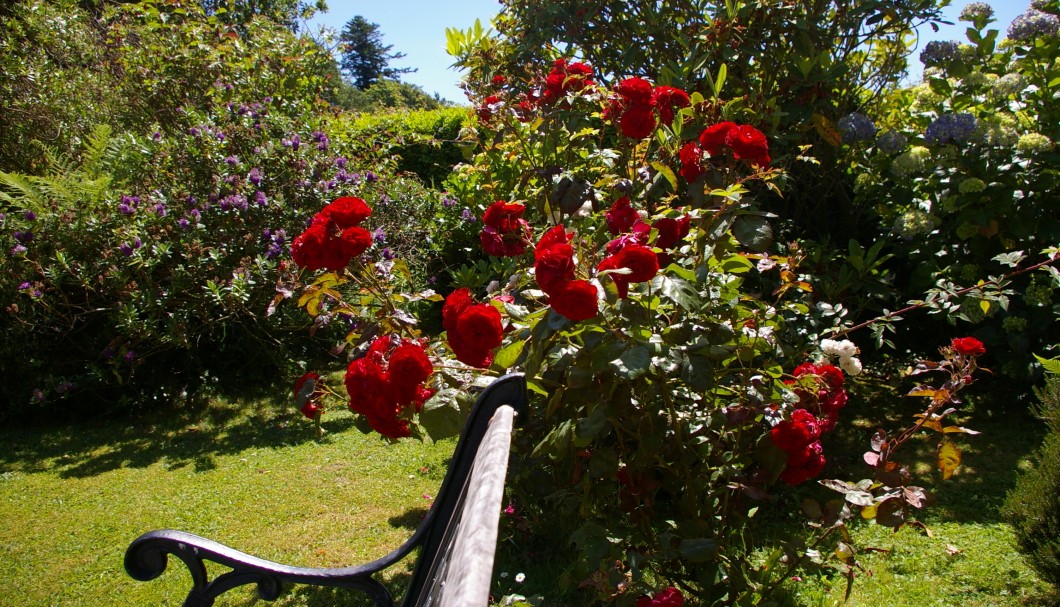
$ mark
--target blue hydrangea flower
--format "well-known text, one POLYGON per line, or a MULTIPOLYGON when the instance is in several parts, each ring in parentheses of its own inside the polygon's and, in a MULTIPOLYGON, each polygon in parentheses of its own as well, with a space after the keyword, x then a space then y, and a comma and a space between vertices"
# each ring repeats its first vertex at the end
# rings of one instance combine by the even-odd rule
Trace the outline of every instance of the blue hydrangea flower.
POLYGON ((928 127, 924 134, 925 141, 930 144, 944 144, 952 142, 962 142, 970 140, 975 132, 977 122, 974 116, 968 112, 958 114, 944 114, 935 119, 928 127))
POLYGON ((1008 38, 1022 42, 1030 42, 1039 37, 1056 34, 1060 29, 1060 17, 1034 9, 1029 9, 1024 13, 1018 16, 1011 22, 1007 32, 1008 38))
POLYGON ((959 53, 959 46, 957 42, 953 41, 931 41, 925 47, 920 56, 920 60, 926 67, 939 66, 944 66, 956 59, 959 53))
POLYGON ((842 117, 838 120, 837 125, 842 134, 842 141, 848 144, 852 144, 859 141, 870 141, 875 135, 877 130, 873 122, 868 116, 855 112, 842 117))
POLYGON ((904 150, 907 145, 908 141, 906 137, 900 133, 895 131, 886 131, 879 136, 876 142, 877 149, 886 154, 892 154, 904 150))
POLYGON ((974 22, 980 19, 990 19, 994 14, 993 8, 988 4, 984 2, 972 2, 965 6, 960 13, 959 19, 962 21, 974 22))

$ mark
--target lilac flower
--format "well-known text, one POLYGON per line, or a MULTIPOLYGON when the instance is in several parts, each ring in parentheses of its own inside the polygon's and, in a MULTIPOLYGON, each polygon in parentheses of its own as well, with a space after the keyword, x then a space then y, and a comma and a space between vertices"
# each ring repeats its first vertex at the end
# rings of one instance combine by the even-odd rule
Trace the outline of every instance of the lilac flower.
POLYGON ((152 135, 152 139, 156 142, 157 142, 161 141, 162 137, 162 136, 161 132, 157 131, 155 131, 152 135))
POLYGON ((392 260, 395 256, 391 249, 388 247, 383 249, 382 254, 383 259, 388 260, 392 260))
POLYGON ((225 133, 218 131, 215 136, 216 136, 217 140, 223 142, 225 141, 226 137, 225 133))
POLYGON ((10 255, 17 256, 27 252, 28 249, 24 246, 20 244, 16 244, 10 251, 10 255))
POLYGON ((134 249, 132 246, 127 243, 122 243, 119 247, 122 254, 127 257, 132 256, 134 249))
POLYGON ((375 242, 379 244, 383 244, 386 240, 386 236, 385 232, 382 227, 378 227, 373 233, 373 238, 375 242))
POLYGON ((461 216, 464 222, 473 223, 477 222, 477 218, 466 206, 462 212, 461 216))
POLYGON ((371 171, 367 171, 365 174, 365 181, 368 183, 373 183, 379 180, 378 176, 371 171))
POLYGON ((134 212, 133 208, 129 205, 125 203, 121 203, 118 208, 119 212, 124 215, 132 215, 134 212))
POLYGON ((226 184, 233 185, 240 181, 240 176, 236 174, 225 176, 224 180, 226 184))
POLYGON ((201 212, 197 209, 191 209, 189 213, 193 220, 197 222, 199 221, 201 216, 201 212))
POLYGON ((32 284, 27 281, 20 283, 18 290, 22 291, 30 289, 31 285, 32 284))
POLYGON ((255 192, 254 197, 254 201, 257 205, 262 207, 267 206, 268 202, 267 196, 264 192, 259 190, 255 192))
POLYGON ((35 221, 37 217, 35 213, 31 210, 26 210, 24 214, 24 216, 25 220, 30 222, 35 221))
POLYGON ((195 127, 191 127, 188 131, 188 134, 192 136, 196 136, 200 135, 201 132, 199 128, 195 127))
POLYGON ((139 206, 140 201, 140 197, 136 196, 123 195, 121 198, 121 202, 134 208, 139 206))
POLYGON ((842 134, 842 142, 850 144, 860 141, 869 141, 876 135, 876 127, 870 118, 863 114, 854 112, 846 115, 838 120, 837 125, 842 134))
POLYGON ((178 219, 177 224, 180 228, 185 229, 187 229, 190 225, 189 219, 181 217, 183 218, 178 219))
POLYGON ((193 196, 189 194, 186 198, 185 202, 188 207, 194 207, 197 203, 197 199, 193 196))
POLYGON ((455 206, 458 202, 456 198, 450 197, 448 193, 444 193, 442 197, 441 201, 444 206, 448 208, 455 206))
POLYGON ((164 204, 160 202, 156 204, 153 208, 154 213, 160 217, 166 217, 166 209, 164 204))
POLYGON ((345 183, 350 180, 350 176, 344 169, 340 169, 335 175, 334 180, 339 183, 345 183))
POLYGON ((344 169, 347 165, 348 161, 345 157, 335 157, 334 162, 335 166, 340 169, 344 169))
POLYGON ((253 167, 249 172, 247 176, 248 181, 256 187, 260 186, 263 176, 263 171, 258 167, 253 167))
POLYGON ((230 166, 237 166, 240 162, 238 156, 233 155, 225 158, 224 161, 230 166))

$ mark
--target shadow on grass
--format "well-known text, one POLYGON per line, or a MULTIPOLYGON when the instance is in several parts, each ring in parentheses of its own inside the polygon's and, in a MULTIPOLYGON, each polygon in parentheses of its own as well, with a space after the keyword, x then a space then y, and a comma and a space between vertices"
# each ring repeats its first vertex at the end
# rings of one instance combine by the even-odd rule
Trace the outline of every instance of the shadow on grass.
POLYGON ((403 514, 391 517, 387 520, 391 527, 398 528, 404 528, 412 530, 418 528, 428 513, 428 509, 423 507, 416 507, 408 510, 403 514))
MULTIPOLYGON (((215 457, 256 448, 271 448, 301 444, 318 440, 314 427, 293 412, 264 401, 233 401, 223 402, 193 403, 184 408, 79 421, 50 423, 46 420, 22 427, 10 427, 0 431, 0 473, 15 470, 28 473, 54 470, 63 478, 85 478, 121 468, 140 468, 162 463, 172 470, 190 467, 198 473, 216 468, 215 457)), ((329 436, 349 430, 355 425, 352 416, 325 420, 322 425, 326 432, 322 440, 327 442, 329 436)))
MULTIPOLYGON (((1030 397, 1010 398, 999 392, 970 394, 958 412, 946 418, 945 425, 957 425, 977 431, 977 435, 949 434, 962 453, 961 466, 952 478, 943 481, 936 465, 936 451, 942 435, 923 428, 897 452, 894 458, 911 469, 914 481, 910 484, 925 487, 935 495, 937 503, 924 511, 923 517, 929 524, 933 520, 944 520, 962 523, 997 523, 1002 521, 1000 509, 1009 490, 1014 487, 1021 464, 1026 463, 1045 436, 1045 426, 1029 413, 1030 397)), ((882 428, 894 436, 912 425, 915 413, 922 411, 923 400, 885 391, 874 391, 871 387, 853 387, 851 404, 841 412, 841 419, 852 423, 840 423, 836 430, 822 440, 829 463, 821 477, 855 480, 869 477, 871 470, 862 459, 876 428, 882 428)))

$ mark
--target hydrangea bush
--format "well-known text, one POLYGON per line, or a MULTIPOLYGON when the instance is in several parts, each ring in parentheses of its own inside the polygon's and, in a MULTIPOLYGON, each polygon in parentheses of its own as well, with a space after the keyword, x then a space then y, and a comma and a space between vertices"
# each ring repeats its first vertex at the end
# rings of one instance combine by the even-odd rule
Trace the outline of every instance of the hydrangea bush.
POLYGON ((881 232, 886 234, 890 266, 909 279, 896 284, 906 298, 924 299, 924 292, 949 322, 965 321, 976 325, 976 335, 992 346, 1010 353, 999 366, 1006 374, 1023 379, 1033 376, 1037 367, 1031 354, 1056 344, 1057 303, 1052 293, 1060 284, 1060 274, 1050 263, 1031 273, 1020 273, 1060 242, 1060 224, 1053 209, 1053 192, 1057 186, 1057 116, 1054 96, 1059 48, 1056 2, 1041 2, 1013 21, 1004 40, 996 29, 989 29, 994 13, 986 3, 971 3, 960 15, 968 24, 967 43, 948 41, 928 43, 919 57, 925 66, 923 83, 891 92, 885 108, 866 124, 864 116, 839 122, 844 148, 851 158, 857 206, 879 217, 881 232), (1015 272, 1021 274, 1009 280, 1001 275, 1015 272), (980 283, 980 289, 957 291, 980 283))

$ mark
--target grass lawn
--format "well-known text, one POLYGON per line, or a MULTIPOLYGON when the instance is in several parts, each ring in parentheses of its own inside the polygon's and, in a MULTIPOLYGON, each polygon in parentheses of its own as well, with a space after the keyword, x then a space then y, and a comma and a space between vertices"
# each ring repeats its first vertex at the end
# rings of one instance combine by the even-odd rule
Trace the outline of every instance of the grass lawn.
MULTIPOLYGON (((45 606, 180 605, 190 582, 183 564, 175 561, 158 581, 139 583, 126 576, 121 562, 127 544, 142 532, 158 528, 176 528, 203 535, 266 558, 303 566, 337 566, 363 563, 383 555, 406 539, 425 512, 441 481, 454 443, 423 444, 409 440, 392 445, 357 431, 348 412, 326 414, 326 437, 318 442, 311 424, 280 403, 214 401, 196 409, 66 425, 44 424, 0 431, 0 575, 6 580, 0 607, 45 606)), ((1039 424, 1024 414, 1026 402, 994 408, 983 406, 963 423, 984 433, 964 440, 964 468, 957 477, 943 483, 929 467, 921 469, 926 484, 940 500, 924 519, 935 535, 931 539, 909 528, 894 534, 873 524, 858 524, 854 533, 859 543, 889 550, 862 557, 871 575, 859 575, 850 605, 1002 607, 1051 605, 1041 583, 1015 550, 1011 529, 998 518, 997 509, 1043 432, 1039 424)), ((874 426, 895 428, 906 419, 875 415, 873 406, 854 398, 843 417, 862 420, 831 438, 828 476, 858 478, 860 454, 874 426)), ((545 606, 570 604, 555 589, 557 571, 520 553, 519 546, 502 546, 495 574, 498 594, 511 591, 546 596, 545 606), (512 581, 518 572, 527 576, 521 585, 512 581)), ((298 587, 275 603, 259 601, 251 588, 230 592, 217 605, 341 606, 366 604, 356 592, 298 587)), ((792 605, 837 605, 846 587, 843 578, 807 577, 789 585, 792 605)), ((810 493, 826 499, 828 493, 810 484, 780 498, 779 511, 810 493)), ((934 438, 926 435, 912 446, 929 462, 934 438)), ((398 589, 407 570, 393 572, 398 589)), ((915 403, 885 409, 911 412, 915 403)), ((801 525, 797 518, 780 519, 781 525, 801 525)))

